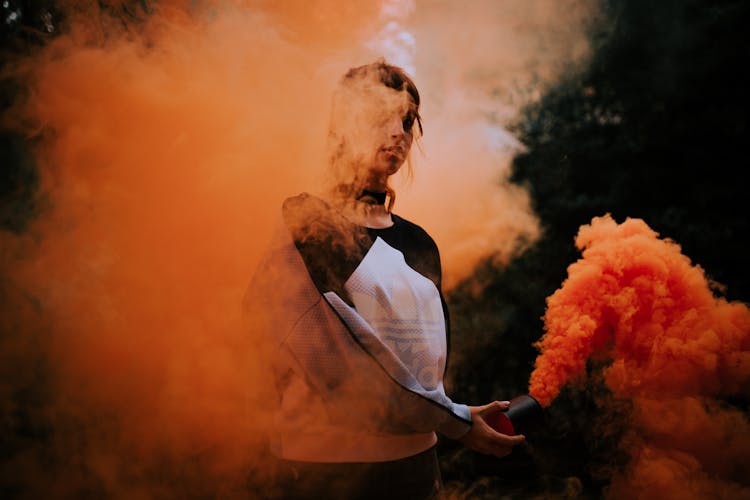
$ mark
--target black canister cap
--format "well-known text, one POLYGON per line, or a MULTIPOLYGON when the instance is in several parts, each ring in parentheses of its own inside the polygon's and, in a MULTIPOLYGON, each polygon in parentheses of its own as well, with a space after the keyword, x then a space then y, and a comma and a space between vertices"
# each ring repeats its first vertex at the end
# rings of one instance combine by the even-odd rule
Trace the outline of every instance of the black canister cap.
POLYGON ((510 400, 510 408, 504 413, 511 421, 516 434, 523 434, 532 433, 541 427, 544 422, 544 413, 542 407, 535 398, 529 395, 521 395, 510 400))

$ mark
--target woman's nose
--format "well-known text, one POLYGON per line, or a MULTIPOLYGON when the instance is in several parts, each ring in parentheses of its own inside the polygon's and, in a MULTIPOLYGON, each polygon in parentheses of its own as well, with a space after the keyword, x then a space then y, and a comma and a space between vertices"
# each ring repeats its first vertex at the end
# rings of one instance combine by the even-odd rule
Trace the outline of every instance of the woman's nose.
POLYGON ((395 117, 389 121, 388 128, 389 135, 393 138, 397 138, 401 136, 405 133, 402 121, 400 117, 395 117))

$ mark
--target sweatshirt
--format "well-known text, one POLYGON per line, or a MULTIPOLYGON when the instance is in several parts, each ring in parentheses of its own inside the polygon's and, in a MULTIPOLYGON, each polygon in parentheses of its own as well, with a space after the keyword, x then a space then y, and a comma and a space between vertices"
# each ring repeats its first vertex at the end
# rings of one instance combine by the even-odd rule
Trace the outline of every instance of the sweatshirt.
POLYGON ((440 289, 441 275, 439 251, 432 238, 419 226, 393 214, 393 226, 382 229, 365 228, 352 223, 319 198, 304 193, 284 201, 281 224, 248 290, 245 307, 256 335, 260 335, 269 348, 269 368, 274 374, 276 399, 271 402, 273 420, 269 434, 271 449, 279 458, 317 462, 372 462, 401 459, 423 451, 437 443, 436 431, 454 439, 466 433, 472 423, 467 405, 454 403, 445 393, 443 382, 448 352, 449 321, 447 308, 440 289))

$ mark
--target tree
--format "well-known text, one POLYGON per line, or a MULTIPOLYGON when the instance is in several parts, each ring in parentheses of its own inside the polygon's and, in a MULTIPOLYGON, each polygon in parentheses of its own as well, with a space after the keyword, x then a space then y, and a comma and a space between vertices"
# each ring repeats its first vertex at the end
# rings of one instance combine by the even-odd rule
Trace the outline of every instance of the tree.
MULTIPOLYGON (((748 233, 745 154, 748 138, 748 77, 740 70, 750 58, 745 25, 750 21, 750 5, 741 1, 677 0, 662 2, 639 0, 608 0, 601 3, 604 20, 589 33, 595 49, 588 69, 550 86, 540 100, 526 108, 512 128, 528 150, 514 158, 512 181, 527 186, 545 233, 535 246, 501 270, 486 263, 449 298, 454 318, 453 349, 470 362, 452 366, 458 399, 479 400, 524 394, 536 354, 532 346, 541 334, 545 301, 564 281, 567 267, 581 256, 572 244, 579 227, 608 212, 620 223, 627 217, 641 218, 662 236, 678 242, 687 256, 717 282, 715 293, 731 300, 749 301, 748 254, 742 237, 748 233), (483 283, 483 294, 473 294, 477 282, 483 283)), ((594 384, 594 391, 565 390, 549 410, 560 432, 539 437, 535 461, 523 450, 504 461, 485 460, 491 483, 522 496, 547 488, 561 493, 570 487, 569 478, 578 478, 583 495, 598 497, 608 482, 602 468, 625 458, 614 455, 618 434, 593 436, 589 427, 597 417, 596 398, 606 397, 602 384, 594 384)), ((444 444, 448 477, 462 478, 476 462, 455 460, 456 449, 444 444)), ((732 402, 747 409, 747 401, 732 402)), ((492 498, 492 488, 486 488, 486 498, 492 498)))

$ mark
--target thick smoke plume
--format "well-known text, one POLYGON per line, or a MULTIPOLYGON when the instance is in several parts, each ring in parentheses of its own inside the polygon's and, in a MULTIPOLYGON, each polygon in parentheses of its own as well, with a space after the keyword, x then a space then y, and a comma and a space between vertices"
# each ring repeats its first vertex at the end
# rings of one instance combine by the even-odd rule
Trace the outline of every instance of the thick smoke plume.
POLYGON ((733 397, 750 397, 750 312, 747 305, 715 297, 702 269, 689 261, 675 242, 662 239, 640 219, 628 219, 620 225, 606 215, 581 228, 575 242, 583 252, 582 258, 568 268, 568 278, 550 298, 544 319, 546 332, 537 345, 541 351, 530 380, 530 393, 545 406, 551 403, 566 383, 585 383, 589 360, 605 365, 603 378, 615 401, 628 401, 632 406, 632 419, 620 445, 630 455, 630 464, 612 478, 611 498, 747 498, 750 493, 747 458, 750 454, 750 425, 746 415, 726 402, 733 397))
POLYGON ((522 106, 539 98, 547 85, 585 68, 592 50, 585 31, 597 20, 597 2, 589 0, 548 1, 479 0, 470 2, 420 2, 413 14, 403 22, 416 39, 416 80, 423 98, 422 113, 426 132, 421 142, 424 154, 415 154, 414 183, 405 182, 396 208, 425 226, 437 241, 444 261, 444 283, 449 287, 470 274, 479 260, 488 257, 501 267, 537 240, 540 233, 538 221, 531 208, 527 189, 508 182, 512 158, 525 147, 503 127, 515 119, 522 106))
MULTIPOLYGON (((36 136, 42 212, 22 237, 4 235, 2 272, 5 279, 3 358, 10 370, 3 378, 4 414, 14 416, 9 439, 19 454, 3 468, 3 485, 34 498, 75 496, 87 492, 96 497, 235 495, 246 488, 246 477, 263 476, 260 438, 268 419, 262 404, 271 375, 259 369, 263 352, 252 343, 251 327, 241 320, 242 297, 278 213, 282 198, 315 184, 313 165, 319 164, 324 144, 329 85, 317 51, 305 52, 284 38, 268 19, 274 15, 235 6, 188 8, 164 4, 129 26, 96 9, 69 12, 70 33, 52 42, 38 57, 15 68, 29 73, 30 97, 17 109, 27 132, 36 136), (29 445, 20 438, 32 432, 29 445)), ((354 19, 345 22, 350 37, 367 26, 354 19)))
MULTIPOLYGON (((16 105, 10 124, 33 144, 40 180, 39 212, 23 235, 2 233, 2 313, 0 409, 4 415, 2 484, 7 492, 33 498, 82 496, 137 498, 239 496, 267 473, 261 450, 270 375, 261 369, 264 352, 252 342, 252 320, 242 322, 242 296, 276 222, 283 197, 317 189, 323 174, 331 88, 348 68, 391 55, 382 47, 383 25, 399 21, 427 42, 454 20, 440 13, 448 7, 425 8, 423 18, 411 2, 357 2, 351 5, 322 0, 307 2, 94 2, 86 8, 75 2, 62 2, 66 30, 43 50, 9 68, 29 91, 16 105), (133 17, 112 17, 126 4, 137 9, 133 17)), ((425 156, 417 156, 414 186, 400 189, 396 212, 415 219, 434 235, 444 254, 447 282, 465 276, 480 257, 499 251, 506 260, 539 232, 524 189, 515 187, 507 199, 498 198, 511 152, 498 159, 495 146, 514 143, 497 125, 486 129, 474 97, 456 94, 471 73, 466 54, 487 53, 465 41, 447 60, 465 62, 439 72, 428 51, 410 60, 427 69, 414 75, 417 86, 424 90, 425 156), (429 145, 427 139, 452 149, 450 156, 429 145), (492 241, 510 242, 500 249, 492 241)), ((485 41, 514 71, 508 81, 493 73, 491 82, 504 91, 523 75, 531 82, 538 43, 519 51, 518 42, 500 51, 491 37, 485 41)), ((517 30, 503 36, 531 40, 539 25, 525 26, 527 18, 558 12, 579 23, 584 8, 568 9, 550 0, 534 11, 510 11, 502 23, 517 30)), ((540 67, 580 45, 581 33, 555 30, 560 16, 546 15, 541 20, 557 52, 549 52, 540 67)), ((503 103, 504 117, 525 102, 503 103)), ((502 5, 476 4, 497 14, 502 5)))

